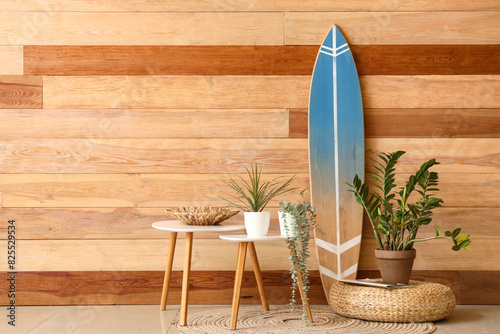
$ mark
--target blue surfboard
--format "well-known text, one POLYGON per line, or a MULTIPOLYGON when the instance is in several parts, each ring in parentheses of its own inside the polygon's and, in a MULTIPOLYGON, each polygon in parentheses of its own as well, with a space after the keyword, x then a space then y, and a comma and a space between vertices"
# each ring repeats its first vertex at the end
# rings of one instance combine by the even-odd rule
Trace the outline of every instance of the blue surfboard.
POLYGON ((358 266, 362 228, 362 207, 357 204, 353 195, 343 181, 351 182, 356 174, 364 177, 364 135, 362 97, 356 67, 348 44, 338 28, 334 25, 329 32, 319 50, 313 72, 310 91, 309 112, 309 150, 311 193, 312 205, 318 209, 317 223, 325 231, 325 235, 316 234, 316 246, 323 287, 327 296, 333 280, 348 279, 355 279, 358 266))

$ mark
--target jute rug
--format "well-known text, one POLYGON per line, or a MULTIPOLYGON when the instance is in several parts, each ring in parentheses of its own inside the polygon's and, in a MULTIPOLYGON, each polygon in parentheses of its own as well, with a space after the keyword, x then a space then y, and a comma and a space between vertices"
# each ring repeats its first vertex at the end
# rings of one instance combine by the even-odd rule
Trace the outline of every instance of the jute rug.
MULTIPOLYGON (((346 318, 334 313, 330 306, 324 305, 315 305, 311 307, 314 322, 306 327, 301 312, 290 312, 289 305, 270 305, 271 311, 267 312, 263 311, 262 306, 245 306, 240 307, 236 332, 230 329, 231 308, 217 309, 188 315, 188 326, 180 326, 178 319, 174 320, 176 328, 180 333, 203 333, 207 334, 236 333, 254 333, 258 334, 273 333, 318 333, 341 334, 420 334, 434 333, 435 329, 433 323, 397 323, 375 322, 346 318)), ((296 309, 301 311, 300 304, 296 309)))

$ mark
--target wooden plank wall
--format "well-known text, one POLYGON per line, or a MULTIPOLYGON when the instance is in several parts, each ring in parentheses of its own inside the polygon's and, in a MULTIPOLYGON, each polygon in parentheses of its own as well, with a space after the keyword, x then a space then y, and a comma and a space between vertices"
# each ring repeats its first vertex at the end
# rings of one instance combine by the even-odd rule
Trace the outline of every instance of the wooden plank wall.
MULTIPOLYGON (((496 0, 446 0, 390 1, 333 0, 126 1, 4 0, 0 11, 0 249, 6 249, 7 221, 15 218, 17 226, 18 305, 112 304, 158 304, 169 234, 151 229, 151 222, 164 219, 164 207, 223 204, 213 196, 226 190, 222 181, 232 174, 244 174, 244 167, 254 162, 264 165, 269 177, 298 174, 298 191, 284 198, 289 200, 308 199, 307 111, 310 76, 319 45, 332 24, 338 25, 351 45, 359 71, 364 99, 367 156, 380 151, 407 150, 398 177, 400 181, 427 159, 437 157, 445 206, 435 214, 444 229, 462 225, 464 233, 471 233, 473 253, 453 253, 445 241, 419 245, 414 277, 452 285, 460 304, 500 303, 500 264, 495 255, 500 236, 500 2, 496 0)), ((218 240, 214 234, 195 235, 191 303, 229 303, 236 257, 236 245, 218 240)), ((286 250, 282 242, 257 245, 271 303, 287 303, 290 284, 286 250)), ((362 249, 360 276, 377 276, 373 237, 366 225, 362 249)), ((168 303, 179 303, 182 246, 176 254, 173 293, 168 303)), ((325 303, 313 254, 311 302, 325 303)), ((244 284, 245 303, 259 303, 254 280, 249 273, 244 284)), ((273 203, 272 231, 277 231, 277 202, 273 203)), ((7 272, 6 254, 0 255, 0 270, 7 272)), ((7 303, 7 294, 0 294, 0 303, 7 303)), ((6 288, 6 279, 0 279, 1 292, 6 288)))

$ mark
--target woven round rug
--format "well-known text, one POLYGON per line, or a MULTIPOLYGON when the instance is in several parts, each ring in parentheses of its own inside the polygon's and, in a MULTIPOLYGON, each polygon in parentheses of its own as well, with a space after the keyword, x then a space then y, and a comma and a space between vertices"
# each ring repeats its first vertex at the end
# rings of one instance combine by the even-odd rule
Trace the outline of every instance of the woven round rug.
MULTIPOLYGON (((216 309, 188 315, 187 326, 180 326, 178 319, 174 322, 177 330, 182 333, 203 333, 207 334, 236 333, 254 333, 258 334, 273 333, 318 333, 341 334, 425 334, 435 332, 434 323, 403 323, 375 322, 343 317, 337 314, 328 305, 315 305, 311 306, 314 322, 306 326, 299 311, 291 312, 289 305, 272 305, 269 312, 263 311, 262 306, 245 306, 240 307, 236 331, 230 330, 231 308, 216 309)), ((299 304, 297 310, 302 310, 299 304)))

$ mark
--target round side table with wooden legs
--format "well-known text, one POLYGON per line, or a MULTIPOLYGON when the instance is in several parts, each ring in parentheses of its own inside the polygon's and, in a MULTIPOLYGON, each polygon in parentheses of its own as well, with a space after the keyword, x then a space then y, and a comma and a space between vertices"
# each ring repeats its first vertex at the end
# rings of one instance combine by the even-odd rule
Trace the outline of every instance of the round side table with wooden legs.
MULTIPOLYGON (((269 311, 269 307, 265 291, 257 254, 255 248, 254 241, 270 241, 287 240, 279 235, 268 235, 260 237, 249 237, 245 234, 238 234, 236 235, 221 235, 220 238, 229 241, 238 242, 237 269, 236 267, 234 290, 233 294, 231 320, 231 329, 236 329, 241 294, 242 280, 246 257, 247 249, 249 250, 258 289, 263 307, 265 311, 269 311)), ((308 318, 308 322, 312 322, 312 316, 308 302, 306 300, 305 305, 308 318)), ((301 282, 302 278, 299 271, 299 291, 302 297, 303 295, 302 286, 301 282)))
POLYGON ((195 225, 188 225, 176 220, 172 220, 168 221, 161 221, 153 223, 152 227, 170 232, 170 238, 168 256, 161 298, 160 309, 165 310, 166 306, 172 269, 175 250, 177 237, 178 232, 186 232, 186 238, 184 260, 184 267, 182 284, 181 301, 180 325, 185 326, 187 323, 187 315, 189 284, 191 265, 191 260, 193 240, 193 236, 194 232, 215 232, 219 233, 224 232, 243 230, 245 229, 244 225, 240 223, 236 223, 225 222, 220 225, 203 226, 195 225))

